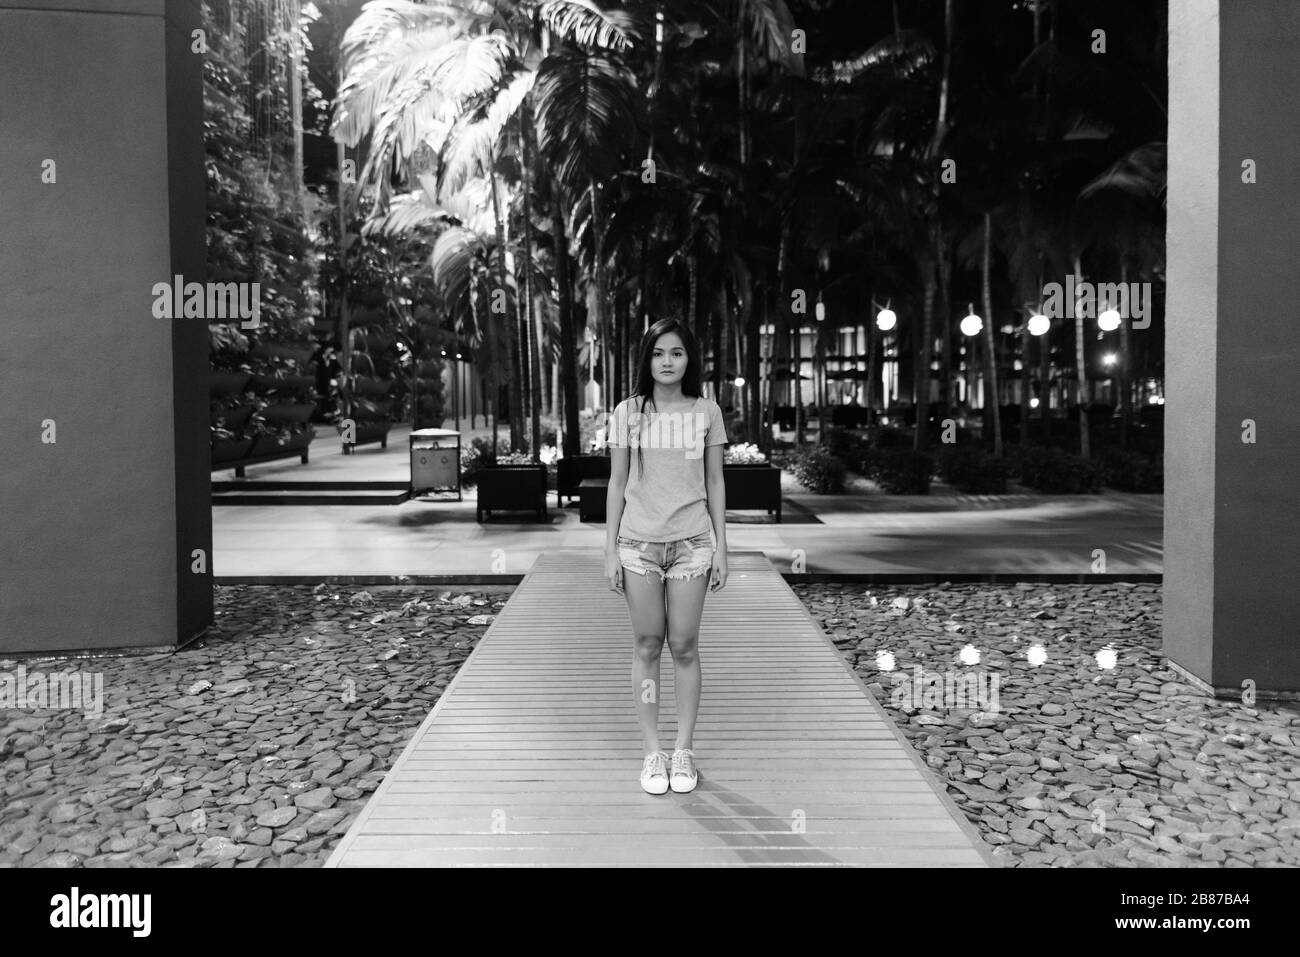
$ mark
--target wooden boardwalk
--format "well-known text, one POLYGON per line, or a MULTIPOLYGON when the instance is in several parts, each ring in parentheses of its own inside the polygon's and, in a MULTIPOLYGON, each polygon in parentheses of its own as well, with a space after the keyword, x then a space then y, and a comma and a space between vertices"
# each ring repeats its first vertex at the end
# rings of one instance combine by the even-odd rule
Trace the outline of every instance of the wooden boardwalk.
MULTIPOLYGON (((880 708, 770 562, 759 552, 731 552, 728 586, 706 599, 699 643, 703 688, 694 742, 700 781, 692 794, 648 795, 638 785, 642 753, 631 688, 632 637, 625 600, 606 587, 600 548, 550 549, 539 557, 335 850, 325 866, 998 866, 998 861, 880 708)), ((661 661, 661 743, 671 752, 676 726, 672 657, 666 643, 661 661)))

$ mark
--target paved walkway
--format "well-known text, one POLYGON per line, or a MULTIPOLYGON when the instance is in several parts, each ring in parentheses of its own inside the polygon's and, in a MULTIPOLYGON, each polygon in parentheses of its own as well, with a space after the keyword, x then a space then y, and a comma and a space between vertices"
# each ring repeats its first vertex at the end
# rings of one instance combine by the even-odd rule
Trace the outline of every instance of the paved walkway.
MULTIPOLYGON (((777 525, 761 512, 728 512, 729 548, 760 551, 782 572, 912 574, 1092 575, 1099 571, 1098 549, 1104 556, 1106 574, 1157 575, 1162 571, 1163 496, 1107 492, 1101 495, 915 496, 867 495, 821 496, 801 491, 787 474, 783 523, 777 525)), ((522 575, 542 552, 557 548, 603 548, 605 524, 580 522, 576 505, 558 510, 553 492, 548 498, 549 522, 515 521, 508 512, 482 525, 476 523, 474 489, 460 502, 444 495, 384 506, 222 506, 214 508, 214 569, 219 580, 274 577, 522 575)), ((332 435, 324 435, 313 444, 310 464, 274 463, 248 468, 251 485, 259 479, 329 481, 342 479, 409 480, 408 429, 398 427, 391 435, 388 450, 363 445, 354 456, 342 456, 332 435)), ((231 472, 213 472, 214 481, 230 479, 231 472)))
MULTIPOLYGON (((630 688, 630 624, 624 599, 604 587, 598 549, 550 550, 540 556, 329 859, 326 866, 996 866, 992 853, 767 560, 751 553, 735 555, 727 588, 707 598, 699 635, 705 687, 694 741, 701 776, 695 792, 652 796, 640 790, 641 745, 630 688)), ((666 646, 661 663, 661 738, 672 744, 676 709, 671 655, 666 646)))

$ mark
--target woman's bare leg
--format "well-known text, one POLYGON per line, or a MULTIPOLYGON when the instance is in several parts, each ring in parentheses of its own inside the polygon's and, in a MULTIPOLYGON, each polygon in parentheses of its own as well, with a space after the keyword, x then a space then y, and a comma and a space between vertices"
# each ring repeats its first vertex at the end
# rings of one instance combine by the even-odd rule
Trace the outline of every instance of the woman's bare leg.
POLYGON ((675 747, 693 749, 693 733, 699 706, 702 676, 697 649, 699 629, 709 576, 705 574, 689 579, 667 579, 667 601, 668 643, 672 654, 675 671, 675 692, 678 726, 675 747))
POLYGON ((664 585, 655 574, 639 574, 624 567, 624 589, 634 633, 634 653, 632 667, 632 682, 638 717, 646 756, 661 749, 658 734, 660 689, 660 658, 665 636, 664 585))

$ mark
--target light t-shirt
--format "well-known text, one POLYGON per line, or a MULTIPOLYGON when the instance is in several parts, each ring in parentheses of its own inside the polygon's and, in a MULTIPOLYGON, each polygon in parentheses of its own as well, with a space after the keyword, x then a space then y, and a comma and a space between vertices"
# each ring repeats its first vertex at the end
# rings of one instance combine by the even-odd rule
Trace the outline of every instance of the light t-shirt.
POLYGON ((629 469, 619 536, 650 542, 666 542, 693 537, 713 530, 708 511, 704 461, 705 447, 728 443, 722 412, 716 401, 702 396, 657 412, 648 398, 642 414, 642 396, 633 396, 620 402, 611 415, 608 445, 629 448, 629 469))

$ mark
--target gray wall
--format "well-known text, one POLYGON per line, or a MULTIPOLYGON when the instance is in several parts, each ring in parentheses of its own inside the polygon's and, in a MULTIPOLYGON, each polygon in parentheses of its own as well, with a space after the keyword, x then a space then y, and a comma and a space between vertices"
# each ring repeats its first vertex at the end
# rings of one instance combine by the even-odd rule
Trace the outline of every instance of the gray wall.
POLYGON ((0 483, 3 546, 0 550, 0 653, 72 651, 175 645, 189 640, 212 620, 205 327, 203 320, 153 319, 151 286, 177 273, 204 282, 204 207, 201 60, 189 51, 191 28, 199 24, 196 1, 98 0, 94 3, 0 1, 0 173, 6 213, 0 221, 0 403, 0 447, 6 452, 0 483), (191 573, 190 550, 203 549, 208 557, 206 574, 191 573), (42 160, 57 162, 57 184, 41 183, 42 160), (57 443, 41 443, 42 421, 56 422, 57 443))
POLYGON ((1295 623, 1300 614, 1300 590, 1293 581, 1300 564, 1300 505, 1297 501, 1300 431, 1296 418, 1294 376, 1300 354, 1300 328, 1293 303, 1300 236, 1300 130, 1294 116, 1300 89, 1300 5, 1293 0, 1222 3, 1217 0, 1179 0, 1170 4, 1170 167, 1168 205, 1168 296, 1164 617, 1164 648, 1172 659, 1223 691, 1239 692, 1248 678, 1261 690, 1300 691, 1300 656, 1295 623), (1258 183, 1242 184, 1242 160, 1257 161, 1258 183), (1256 421, 1257 444, 1241 443, 1243 419, 1256 421))

